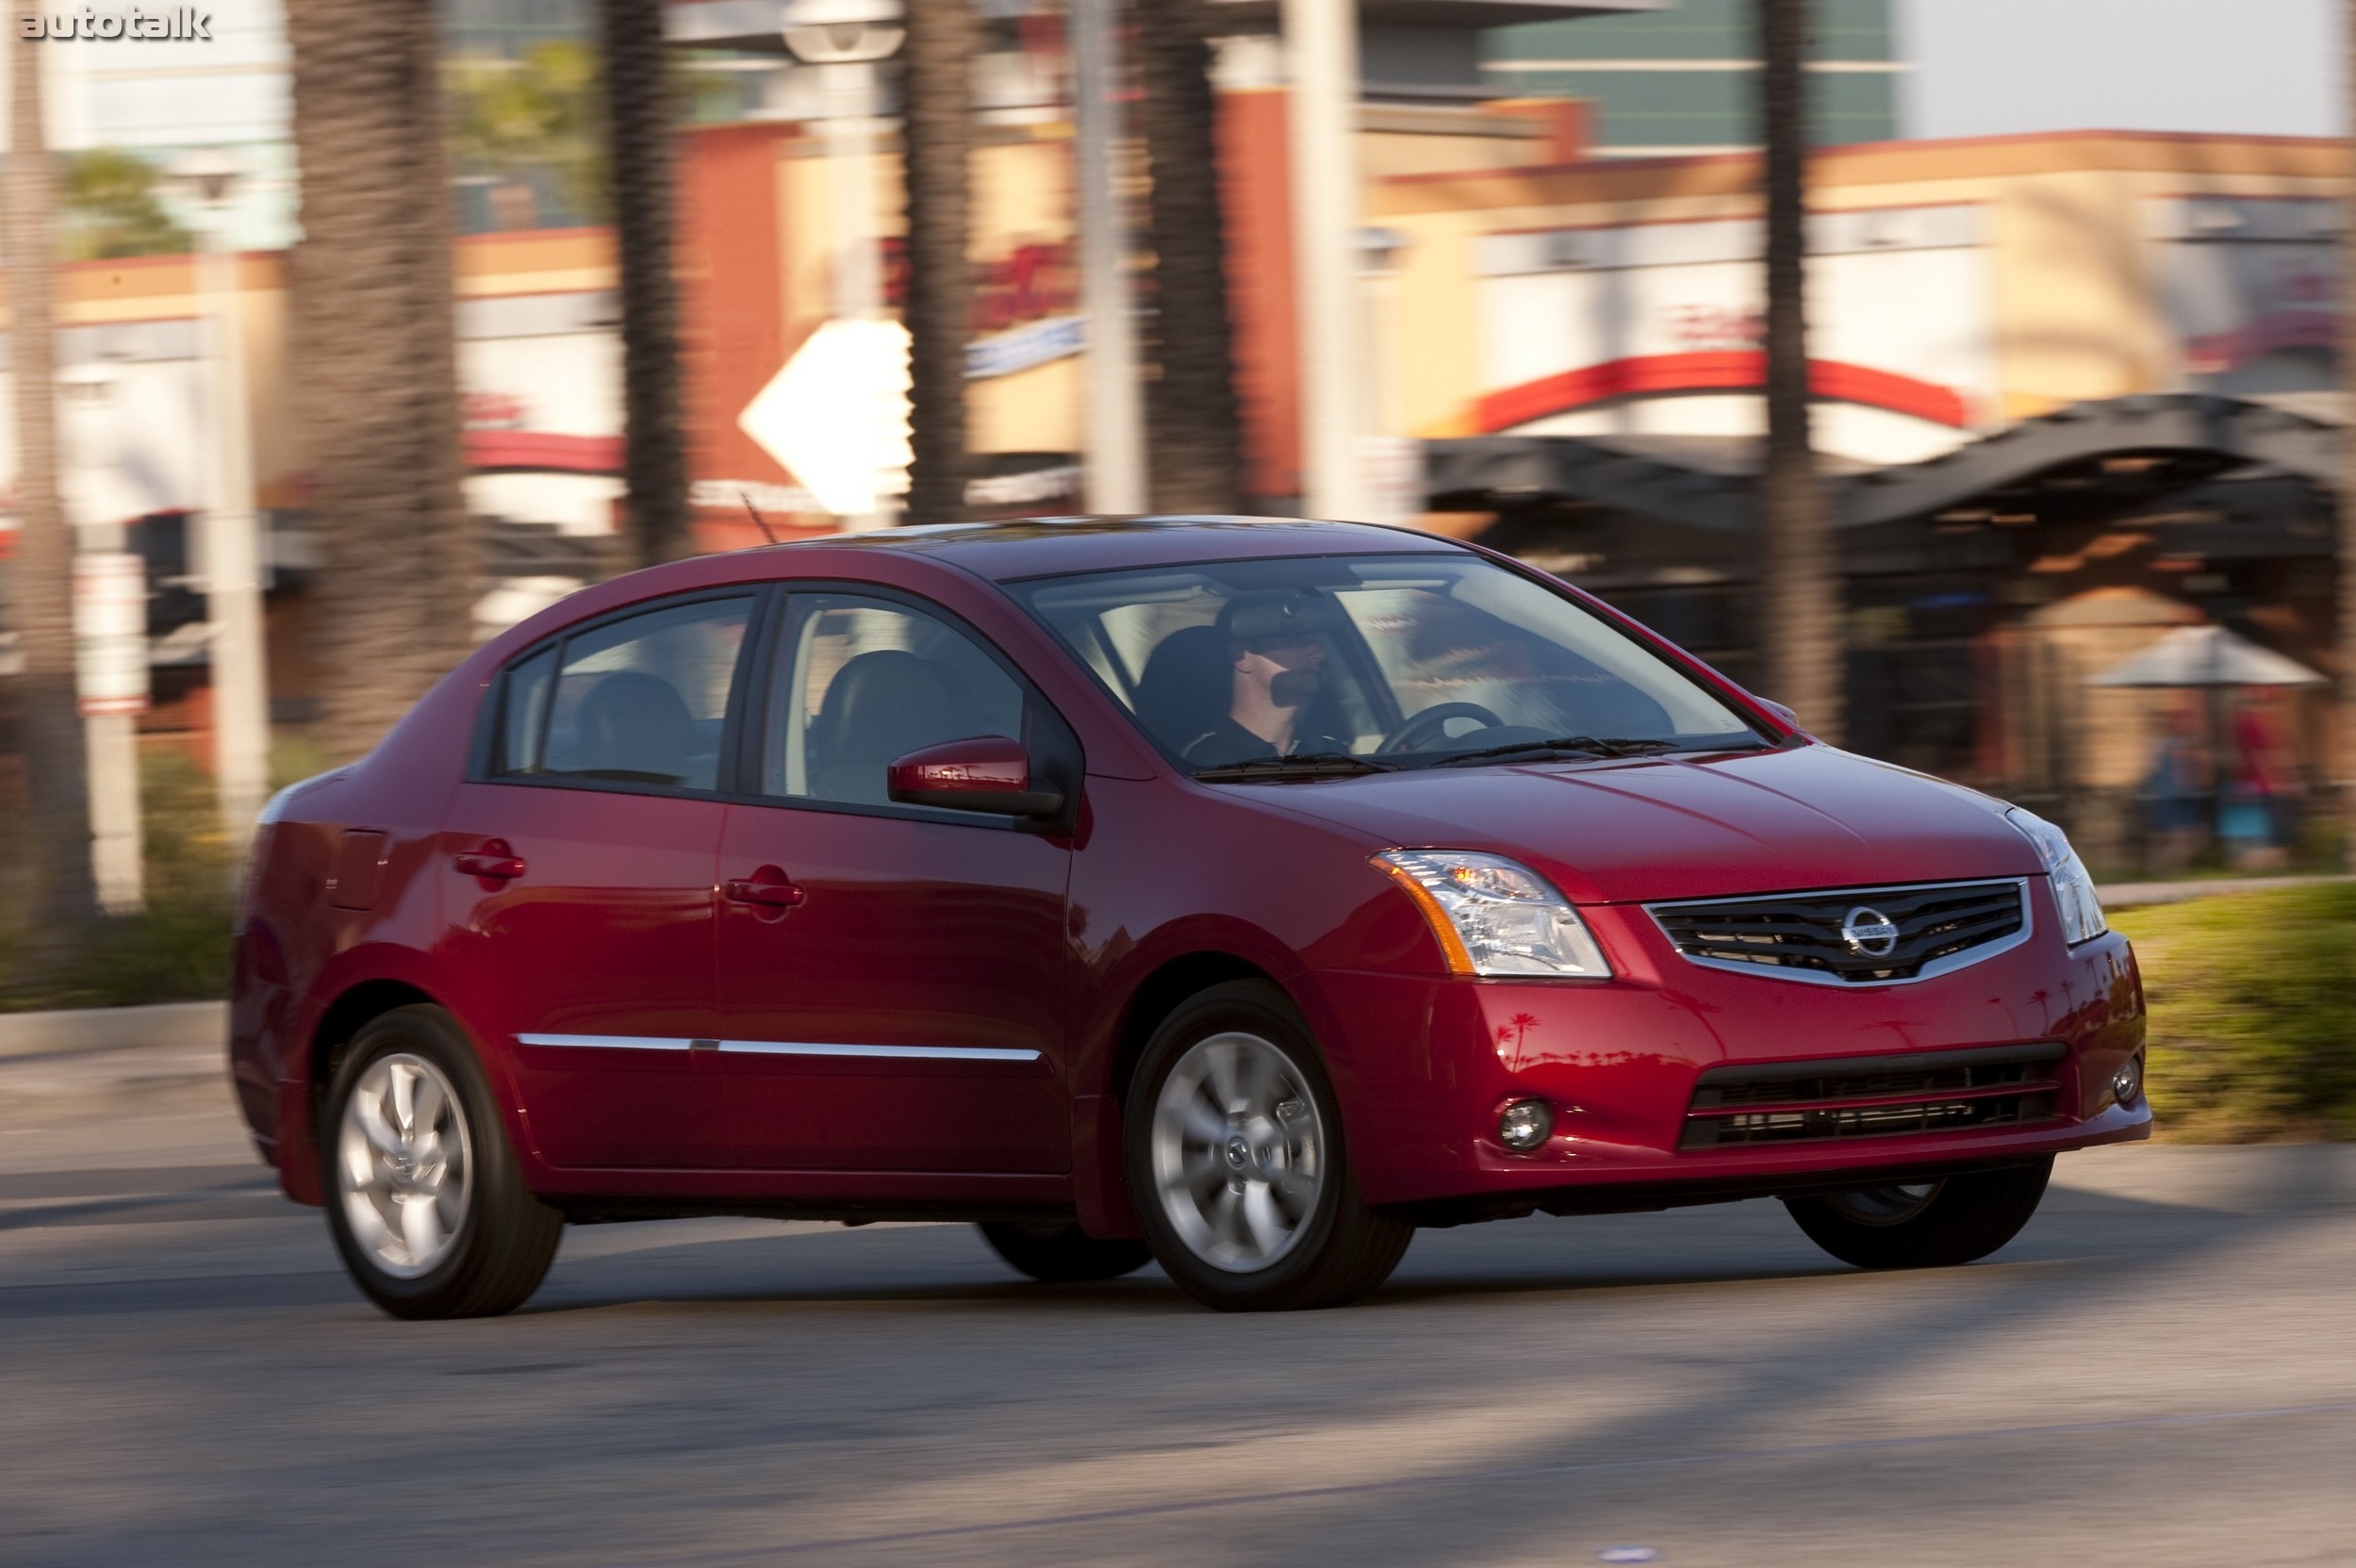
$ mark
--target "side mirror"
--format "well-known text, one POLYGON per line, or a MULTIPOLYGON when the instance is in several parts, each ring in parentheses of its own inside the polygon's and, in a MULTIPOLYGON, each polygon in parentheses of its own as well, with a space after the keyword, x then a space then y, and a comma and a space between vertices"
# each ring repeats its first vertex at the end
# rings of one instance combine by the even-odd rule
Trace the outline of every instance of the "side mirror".
POLYGON ((1060 790, 1031 788, 1030 759, 1020 742, 1005 736, 989 735, 947 742, 910 752, 888 765, 888 797, 896 802, 950 809, 1030 817, 1046 817, 1061 810, 1065 799, 1060 790))

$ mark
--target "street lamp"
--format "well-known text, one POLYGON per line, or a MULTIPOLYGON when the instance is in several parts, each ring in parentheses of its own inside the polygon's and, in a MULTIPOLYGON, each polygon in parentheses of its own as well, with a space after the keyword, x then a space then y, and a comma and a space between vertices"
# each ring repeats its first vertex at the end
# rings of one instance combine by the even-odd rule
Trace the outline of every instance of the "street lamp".
MULTIPOLYGON (((877 322, 882 318, 885 305, 876 233, 871 140, 880 92, 880 63, 897 54, 905 39, 902 0, 787 0, 780 11, 780 36, 796 60, 817 71, 823 102, 832 247, 832 315, 837 322, 877 322)), ((881 526, 888 520, 879 511, 839 517, 843 528, 860 532, 881 526)))
POLYGON ((1093 513, 1129 514, 1147 509, 1147 488, 1138 352, 1124 264, 1125 250, 1112 162, 1120 133, 1112 0, 1070 0, 1068 25, 1073 64, 1076 131, 1075 164, 1086 338, 1088 423, 1086 461, 1087 508, 1093 513))
POLYGON ((900 0, 789 0, 781 10, 780 33, 794 58, 817 70, 824 101, 832 227, 833 235, 832 305, 836 319, 852 320, 879 316, 883 305, 881 271, 876 254, 872 174, 869 166, 871 126, 878 95, 879 63, 898 52, 905 36, 900 0))
POLYGON ((112 916, 137 914, 144 905, 142 826, 137 745, 137 715, 149 705, 145 569, 141 557, 126 552, 117 493, 107 483, 120 458, 114 403, 118 373, 103 359, 69 366, 57 377, 66 418, 68 470, 65 499, 74 526, 74 591, 77 699, 84 724, 93 884, 100 908, 112 916))
POLYGON ((261 599, 261 561, 254 498, 238 256, 230 238, 229 208, 241 176, 238 162, 222 150, 206 149, 175 159, 168 177, 202 214, 199 289, 207 328, 213 448, 200 561, 211 630, 209 648, 217 789, 222 821, 233 850, 243 850, 269 793, 270 734, 261 599))
POLYGON ((1289 119, 1296 297, 1299 324, 1305 510, 1309 515, 1348 520, 1363 517, 1359 442, 1362 390, 1357 343, 1359 322, 1355 249, 1359 204, 1358 148, 1359 82, 1357 0, 1282 0, 1282 26, 1292 82, 1289 119))

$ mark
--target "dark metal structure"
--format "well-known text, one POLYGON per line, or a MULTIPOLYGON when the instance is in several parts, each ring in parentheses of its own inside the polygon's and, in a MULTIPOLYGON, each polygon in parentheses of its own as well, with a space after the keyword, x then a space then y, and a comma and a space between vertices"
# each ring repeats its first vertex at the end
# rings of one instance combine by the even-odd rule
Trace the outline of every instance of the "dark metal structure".
MULTIPOLYGON (((2103 590, 2139 590, 2153 613, 2214 621, 2317 668, 2332 668, 2335 491, 2345 431, 2270 404, 2196 394, 2156 394, 2070 405, 1918 464, 1827 471, 1821 481, 1836 530, 1845 620, 1848 745, 1874 755, 1997 787, 2069 817, 2116 806, 2074 798, 2078 673, 2050 647, 2051 632, 2103 590)), ((1757 685, 1762 552, 1755 501, 1755 443, 1735 438, 1501 437, 1431 442, 1426 471, 1434 508, 1497 514, 1484 539, 1592 589, 1747 683, 1757 685)))

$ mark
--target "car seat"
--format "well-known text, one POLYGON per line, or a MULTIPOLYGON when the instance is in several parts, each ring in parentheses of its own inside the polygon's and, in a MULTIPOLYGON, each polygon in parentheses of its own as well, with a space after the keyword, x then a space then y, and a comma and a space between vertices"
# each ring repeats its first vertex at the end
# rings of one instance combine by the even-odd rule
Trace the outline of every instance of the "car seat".
POLYGON ((956 679, 938 664, 903 651, 879 650, 859 654, 847 662, 830 682, 809 738, 811 794, 822 799, 876 803, 888 801, 887 765, 909 751, 962 736, 955 728, 960 707, 956 679))
POLYGON ((1173 751, 1178 751, 1215 727, 1230 709, 1233 690, 1233 669, 1227 637, 1214 624, 1185 627, 1165 635, 1152 650, 1137 685, 1137 716, 1146 731, 1173 751))
POLYGON ((708 788, 714 784, 708 757, 698 767, 696 726, 684 700, 668 681, 645 671, 625 671, 603 674, 582 699, 576 719, 578 764, 570 771, 708 788))

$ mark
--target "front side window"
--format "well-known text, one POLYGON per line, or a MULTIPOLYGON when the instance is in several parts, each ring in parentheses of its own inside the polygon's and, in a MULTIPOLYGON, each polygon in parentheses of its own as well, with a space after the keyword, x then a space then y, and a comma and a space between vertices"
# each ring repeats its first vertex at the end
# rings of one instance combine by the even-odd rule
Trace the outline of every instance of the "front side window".
POLYGON ((951 740, 995 735, 1026 741, 1026 692, 971 636, 936 616, 898 602, 850 594, 798 595, 786 636, 780 639, 764 729, 761 787, 764 794, 802 800, 879 805, 888 803, 887 772, 890 763, 909 752, 951 740))
POLYGON ((1015 585, 1013 590, 1128 707, 1147 734, 1197 773, 1296 757, 1430 767, 1493 754, 1659 752, 1760 746, 1763 737, 1710 689, 1573 601, 1480 557, 1430 554, 1256 560, 1072 575, 1015 585))
POLYGON ((606 783, 709 791, 717 788, 720 751, 731 688, 754 602, 750 596, 670 604, 593 626, 512 667, 505 679, 496 769, 502 776, 606 783))

